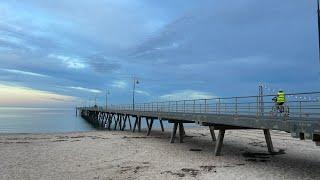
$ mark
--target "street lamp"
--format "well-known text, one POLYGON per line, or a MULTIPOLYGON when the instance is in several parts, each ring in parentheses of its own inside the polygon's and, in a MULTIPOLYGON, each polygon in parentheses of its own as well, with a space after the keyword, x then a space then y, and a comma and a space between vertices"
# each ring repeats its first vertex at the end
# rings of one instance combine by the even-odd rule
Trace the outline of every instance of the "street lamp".
POLYGON ((94 108, 97 108, 98 107, 97 102, 97 96, 95 96, 94 101, 94 108))
POLYGON ((107 111, 108 105, 108 96, 110 93, 109 89, 106 89, 106 101, 105 106, 107 111))
POLYGON ((317 13, 318 27, 318 34, 319 48, 318 46, 319 50, 319 62, 320 60, 320 13, 319 4, 319 0, 317 0, 317 13))
POLYGON ((135 92, 136 84, 139 84, 139 82, 134 76, 133 78, 133 94, 132 101, 133 99, 132 103, 133 111, 135 110, 135 92))

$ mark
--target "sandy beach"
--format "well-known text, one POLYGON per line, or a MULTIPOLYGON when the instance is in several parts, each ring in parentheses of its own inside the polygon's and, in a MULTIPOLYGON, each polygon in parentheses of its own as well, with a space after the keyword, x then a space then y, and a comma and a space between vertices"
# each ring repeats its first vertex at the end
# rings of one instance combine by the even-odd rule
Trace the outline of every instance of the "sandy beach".
POLYGON ((130 179, 257 179, 320 179, 320 148, 310 141, 302 141, 292 138, 287 133, 275 131, 271 132, 275 149, 283 149, 285 154, 277 155, 268 155, 262 131, 254 130, 246 131, 242 130, 232 131, 227 130, 222 151, 222 156, 218 157, 213 156, 214 142, 212 142, 208 128, 187 128, 185 132, 188 136, 182 144, 177 141, 173 144, 169 144, 170 130, 168 129, 163 133, 155 129, 148 138, 145 131, 138 133, 134 133, 127 131, 95 131, 79 133, 49 134, 0 134, 0 179, 130 179))

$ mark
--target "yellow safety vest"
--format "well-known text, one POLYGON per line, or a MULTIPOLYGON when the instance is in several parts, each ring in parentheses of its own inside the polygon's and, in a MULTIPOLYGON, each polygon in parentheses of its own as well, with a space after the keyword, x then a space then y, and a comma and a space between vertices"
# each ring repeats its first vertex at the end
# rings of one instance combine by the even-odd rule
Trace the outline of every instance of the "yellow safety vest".
POLYGON ((278 92, 277 97, 277 103, 284 103, 285 101, 285 93, 283 92, 278 92))

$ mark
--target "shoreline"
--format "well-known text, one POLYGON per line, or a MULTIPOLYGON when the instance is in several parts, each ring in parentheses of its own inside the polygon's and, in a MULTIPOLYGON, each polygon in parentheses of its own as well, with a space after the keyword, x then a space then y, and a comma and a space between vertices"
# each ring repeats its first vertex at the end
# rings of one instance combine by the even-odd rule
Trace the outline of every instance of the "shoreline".
POLYGON ((313 179, 320 177, 320 148, 310 141, 302 141, 291 138, 289 133, 271 131, 275 149, 283 149, 286 154, 276 155, 268 155, 262 131, 256 130, 245 130, 227 131, 221 157, 213 157, 214 144, 211 140, 210 133, 207 128, 186 128, 187 136, 184 143, 169 144, 170 132, 168 128, 161 134, 160 129, 156 129, 147 138, 145 129, 140 133, 133 133, 129 131, 108 131, 102 130, 84 132, 32 134, 0 134, 0 176, 4 179, 157 179, 210 179, 214 178, 223 179, 313 179))
POLYGON ((17 135, 49 135, 62 134, 66 134, 81 133, 86 133, 95 132, 104 131, 102 130, 94 129, 96 130, 88 130, 78 131, 74 131, 58 132, 44 132, 32 133, 34 132, 26 133, 1 133, 0 131, 0 137, 3 136, 10 135, 14 135, 12 136, 17 135))

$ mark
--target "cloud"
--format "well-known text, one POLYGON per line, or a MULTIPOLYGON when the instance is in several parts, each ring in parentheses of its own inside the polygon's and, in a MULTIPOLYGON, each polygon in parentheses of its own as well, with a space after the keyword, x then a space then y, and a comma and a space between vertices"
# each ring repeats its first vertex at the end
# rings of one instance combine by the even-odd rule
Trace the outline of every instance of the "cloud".
POLYGON ((43 74, 42 74, 31 72, 18 70, 16 69, 8 69, 0 68, 1 71, 3 71, 16 74, 25 75, 31 76, 42 77, 51 77, 43 74))
POLYGON ((317 33, 315 28, 316 16, 310 10, 316 3, 311 1, 296 1, 284 0, 280 2, 275 0, 259 2, 255 0, 229 1, 179 1, 111 0, 105 1, 97 0, 76 2, 63 0, 47 1, 36 0, 22 1, 0 1, 0 67, 11 71, 0 70, 0 81, 11 82, 36 89, 68 95, 88 98, 91 94, 110 86, 112 93, 112 99, 117 99, 114 103, 127 102, 131 99, 132 91, 130 75, 134 74, 142 80, 143 86, 138 86, 137 93, 140 101, 147 101, 163 95, 163 98, 193 98, 212 97, 211 90, 222 96, 248 95, 257 93, 256 83, 265 81, 280 87, 286 87, 301 91, 319 89, 319 71, 317 59, 317 33), (144 86, 148 90, 139 92, 144 86), (189 92, 178 91, 184 89, 189 92))
POLYGON ((102 93, 102 91, 100 90, 87 88, 81 87, 76 87, 70 86, 72 87, 67 87, 67 88, 76 90, 88 92, 93 93, 102 93))
POLYGON ((199 91, 191 90, 180 90, 182 91, 178 91, 171 93, 160 96, 161 99, 166 100, 182 100, 199 99, 210 99, 215 97, 217 97, 211 94, 211 93, 199 91))
POLYGON ((150 93, 146 92, 148 91, 139 90, 135 90, 136 93, 147 96, 151 96, 150 93))
POLYGON ((105 73, 112 72, 119 70, 121 66, 117 61, 120 61, 116 58, 110 58, 100 54, 94 54, 96 55, 92 55, 86 58, 88 62, 95 72, 101 73, 105 73))
POLYGON ((120 81, 114 81, 111 85, 112 87, 121 89, 125 89, 127 87, 127 83, 124 81, 118 80, 120 81))
POLYGON ((77 58, 67 56, 63 55, 49 54, 48 56, 49 58, 53 58, 61 60, 64 65, 66 65, 66 67, 73 69, 83 69, 87 67, 87 65, 81 60, 77 58))

